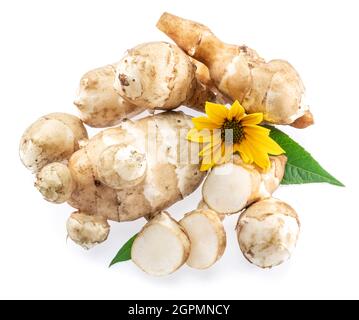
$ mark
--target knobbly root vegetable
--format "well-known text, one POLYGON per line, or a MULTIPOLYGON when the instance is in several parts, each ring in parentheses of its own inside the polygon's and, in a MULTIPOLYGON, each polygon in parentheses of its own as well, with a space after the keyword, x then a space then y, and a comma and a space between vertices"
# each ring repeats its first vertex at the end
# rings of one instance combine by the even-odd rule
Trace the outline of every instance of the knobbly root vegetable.
POLYGON ((240 248, 245 257, 252 263, 262 268, 270 268, 279 265, 289 259, 296 245, 300 230, 300 223, 297 214, 292 207, 282 201, 272 198, 255 203, 243 212, 238 221, 237 228, 237 235, 240 248))
POLYGON ((63 203, 69 200, 73 191, 75 187, 70 171, 67 166, 61 163, 56 163, 56 162, 45 166, 37 175, 37 179, 35 185, 40 192, 47 201, 55 203, 63 203))
POLYGON ((80 111, 80 117, 82 121, 92 127, 96 127, 101 128, 114 126, 118 124, 125 118, 131 118, 145 110, 145 109, 130 103, 123 99, 114 89, 113 85, 115 80, 116 70, 116 63, 92 70, 86 73, 81 79, 77 97, 74 103, 80 111))
POLYGON ((218 213, 227 214, 237 213, 252 203, 261 199, 267 198, 271 196, 273 192, 277 189, 284 175, 286 161, 286 157, 282 155, 275 157, 271 157, 271 169, 265 173, 261 172, 253 165, 245 164, 237 155, 233 157, 233 162, 226 163, 213 168, 207 177, 203 185, 202 192, 204 202, 208 205, 208 207, 218 213))
POLYGON ((184 228, 189 238, 191 245, 190 254, 186 263, 192 268, 201 269, 205 269, 211 266, 222 257, 226 246, 226 234, 222 223, 217 213, 209 209, 199 209, 186 214, 180 221, 180 225, 184 228))
POLYGON ((162 212, 158 214, 146 224, 137 236, 132 246, 131 255, 132 261, 145 272, 151 275, 160 276, 169 275, 178 269, 187 261, 190 251, 191 244, 187 234, 181 226, 165 212, 162 212))
POLYGON ((220 40, 204 25, 172 15, 168 13, 164 13, 157 23, 157 27, 175 41, 177 45, 191 56, 203 63, 209 68, 210 75, 219 90, 233 100, 237 100, 241 103, 248 113, 262 112, 266 121, 277 124, 291 124, 295 122, 296 128, 303 128, 313 124, 313 119, 307 106, 302 105, 302 99, 305 90, 301 79, 296 70, 287 62, 283 60, 273 60, 266 63, 255 51, 245 46, 241 46, 226 44, 220 40), (298 121, 304 115, 303 119, 298 121))
POLYGON ((147 163, 145 154, 141 153, 132 146, 123 144, 121 145, 113 145, 104 150, 101 155, 97 167, 99 178, 108 186, 115 189, 119 189, 125 187, 136 186, 144 180, 146 172, 147 163))
POLYGON ((94 246, 103 242, 108 238, 110 227, 105 217, 99 216, 93 216, 79 212, 74 212, 69 218, 66 225, 67 229, 68 235, 74 242, 86 249, 90 249, 94 246))
POLYGON ((198 147, 186 139, 187 132, 193 125, 190 117, 180 112, 165 112, 134 121, 129 120, 122 122, 119 127, 104 130, 89 140, 88 144, 73 155, 69 162, 69 169, 76 186, 68 203, 82 212, 86 212, 99 216, 103 216, 110 220, 119 221, 128 221, 155 214, 167 208, 194 191, 200 185, 206 173, 199 170, 199 159, 191 162, 191 147, 198 147))
POLYGON ((152 42, 139 45, 132 49, 131 48, 118 64, 117 69, 114 86, 120 95, 130 103, 152 111, 156 109, 171 110, 180 106, 184 105, 202 110, 206 101, 213 101, 215 97, 211 90, 198 80, 196 76, 196 68, 187 55, 181 50, 177 46, 163 42, 152 42))
POLYGON ((50 163, 67 161, 75 151, 79 149, 80 141, 88 138, 87 132, 80 119, 71 115, 63 113, 53 113, 46 116, 42 117, 34 123, 26 130, 21 139, 20 146, 20 158, 24 165, 30 170, 35 173, 39 171, 45 166, 50 163))

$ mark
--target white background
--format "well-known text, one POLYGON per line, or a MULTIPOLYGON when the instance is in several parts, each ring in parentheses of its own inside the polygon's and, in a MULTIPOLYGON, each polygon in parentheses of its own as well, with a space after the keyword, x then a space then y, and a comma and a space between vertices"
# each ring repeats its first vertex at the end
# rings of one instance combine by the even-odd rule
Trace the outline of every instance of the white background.
MULTIPOLYGON (((117 1, 23 1, 0 1, 0 79, 1 141, 0 270, 0 298, 77 298, 152 299, 177 298, 181 299, 320 298, 359 298, 359 271, 358 148, 358 90, 359 84, 358 1, 225 1, 117 1), (234 228, 237 217, 233 216, 225 221, 228 239, 228 247, 222 259, 209 270, 199 271, 184 267, 173 275, 163 278, 153 278, 143 273, 130 262, 107 268, 109 263, 121 245, 144 225, 144 219, 129 223, 113 223, 108 241, 88 252, 66 240, 65 222, 72 209, 66 205, 57 206, 45 202, 33 187, 33 177, 21 164, 18 158, 18 143, 24 129, 41 115, 56 111, 77 113, 72 103, 81 75, 90 69, 117 61, 126 49, 142 42, 168 39, 156 29, 155 25, 163 10, 207 24, 224 41, 252 46, 266 59, 281 58, 289 60, 300 73, 307 88, 307 98, 316 119, 316 125, 306 130, 284 129, 309 150, 326 169, 346 184, 346 189, 323 184, 281 187, 274 196, 290 203, 301 216, 302 230, 297 248, 290 261, 272 270, 263 271, 251 265, 243 258, 236 241, 234 228)), ((199 191, 169 210, 178 218, 195 207, 199 199, 199 191)))

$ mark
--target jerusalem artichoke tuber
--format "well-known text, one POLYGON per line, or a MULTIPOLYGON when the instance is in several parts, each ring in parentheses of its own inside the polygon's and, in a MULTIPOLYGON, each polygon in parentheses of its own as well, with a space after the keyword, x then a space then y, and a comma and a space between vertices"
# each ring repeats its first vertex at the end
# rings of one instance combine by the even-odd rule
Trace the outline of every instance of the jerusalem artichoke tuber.
POLYGON ((145 109, 130 103, 125 100, 114 90, 113 85, 115 80, 116 68, 116 64, 114 64, 92 70, 86 73, 81 79, 76 100, 74 102, 80 112, 80 117, 84 123, 92 127, 96 127, 100 128, 113 126, 119 124, 124 118, 131 118, 145 110, 145 109))
POLYGON ((283 60, 272 60, 267 63, 253 50, 245 46, 239 46, 226 44, 221 41, 205 26, 196 22, 184 19, 168 13, 163 13, 156 26, 171 38, 181 48, 191 56, 207 65, 212 79, 220 91, 232 99, 240 102, 248 113, 262 112, 266 121, 277 124, 290 124, 295 123, 296 128, 305 128, 313 123, 313 119, 307 107, 303 105, 304 86, 296 70, 287 62, 283 60))
POLYGON ((69 218, 66 225, 67 229, 68 235, 74 242, 86 249, 90 249, 94 246, 106 240, 110 231, 110 227, 105 217, 99 216, 93 216, 85 214, 81 212, 74 212, 69 218))
POLYGON ((177 46, 163 42, 152 42, 139 45, 132 49, 124 56, 118 64, 114 87, 122 97, 132 104, 152 110, 156 109, 171 110, 182 105, 197 108, 203 108, 206 101, 212 101, 215 97, 211 90, 199 81, 196 76, 196 68, 187 55, 181 50, 177 46))
POLYGON ((251 206, 242 213, 238 221, 237 228, 237 233, 239 245, 245 257, 252 263, 262 268, 270 268, 278 265, 282 263, 290 257, 292 252, 296 245, 300 229, 300 223, 297 214, 292 207, 282 201, 272 198, 257 202, 251 206))
POLYGON ((87 132, 80 119, 71 115, 63 113, 53 113, 42 117, 35 122, 26 130, 21 139, 20 144, 20 158, 24 165, 30 170, 35 173, 39 171, 49 163, 67 161, 75 151, 79 149, 79 143, 83 140, 88 138, 87 132))

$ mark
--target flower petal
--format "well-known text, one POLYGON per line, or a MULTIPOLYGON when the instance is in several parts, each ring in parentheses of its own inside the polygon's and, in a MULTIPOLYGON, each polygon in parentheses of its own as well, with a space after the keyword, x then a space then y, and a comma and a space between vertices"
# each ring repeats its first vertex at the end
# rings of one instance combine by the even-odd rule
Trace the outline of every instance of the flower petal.
POLYGON ((232 105, 228 112, 228 119, 231 120, 235 118, 237 120, 241 120, 236 118, 244 116, 245 112, 244 108, 240 105, 240 103, 236 100, 232 105))
POLYGON ((221 163, 228 163, 232 156, 234 151, 234 147, 231 143, 231 145, 226 144, 222 144, 222 151, 221 149, 222 156, 221 163))
POLYGON ((205 109, 205 111, 207 115, 212 121, 220 126, 221 126, 227 117, 228 113, 228 109, 223 105, 210 102, 206 102, 205 109))
POLYGON ((268 129, 264 127, 256 125, 244 125, 243 128, 245 133, 252 133, 254 135, 263 135, 268 136, 270 133, 270 129, 268 129))
POLYGON ((243 126, 248 125, 255 125, 261 123, 263 120, 263 114, 261 113, 252 113, 254 114, 250 114, 242 118, 241 123, 243 126))
POLYGON ((279 155, 285 153, 285 151, 272 139, 268 136, 264 137, 262 136, 254 135, 251 133, 247 133, 246 140, 247 138, 248 142, 255 146, 256 146, 260 147, 268 153, 274 155, 279 155))
POLYGON ((187 139, 193 142, 204 143, 209 142, 212 140, 212 136, 213 134, 212 130, 207 129, 199 130, 195 129, 197 128, 193 128, 188 132, 187 137, 187 139))
POLYGON ((259 148, 258 148, 254 145, 250 143, 247 144, 253 156, 253 160, 255 164, 259 167, 264 170, 268 170, 269 169, 271 164, 269 158, 268 154, 259 148))
POLYGON ((195 127, 197 130, 208 129, 219 129, 221 126, 215 123, 208 118, 203 116, 201 117, 197 117, 192 119, 192 123, 193 122, 195 127))
POLYGON ((243 161, 247 163, 253 163, 253 156, 251 152, 250 148, 249 148, 246 140, 243 140, 238 146, 238 151, 239 151, 243 161))
POLYGON ((215 139, 209 143, 199 152, 199 156, 207 156, 212 154, 213 153, 213 149, 219 144, 221 143, 221 139, 215 139))
POLYGON ((200 169, 200 171, 206 171, 213 167, 220 157, 221 155, 221 144, 217 144, 214 148, 213 146, 212 152, 204 156, 203 157, 200 169))

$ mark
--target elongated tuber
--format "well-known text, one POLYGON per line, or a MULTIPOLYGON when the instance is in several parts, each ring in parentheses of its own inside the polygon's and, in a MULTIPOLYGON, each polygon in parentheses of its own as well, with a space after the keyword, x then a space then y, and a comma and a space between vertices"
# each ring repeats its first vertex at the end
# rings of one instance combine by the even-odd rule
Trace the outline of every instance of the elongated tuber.
POLYGON ((187 263, 190 267, 198 269, 204 269, 208 268, 221 258, 226 247, 226 234, 222 223, 217 213, 209 209, 198 209, 186 214, 179 222, 186 232, 189 238, 191 245, 190 254, 187 263))
POLYGON ((168 112, 147 117, 137 121, 127 120, 118 127, 105 130, 90 139, 87 145, 72 156, 69 163, 69 168, 76 185, 76 188, 69 201, 72 206, 82 211, 105 216, 110 220, 121 221, 127 221, 132 220, 161 211, 193 192, 199 185, 206 174, 199 171, 199 160, 191 164, 189 143, 186 139, 187 132, 193 125, 190 117, 180 112, 168 112))
POLYGON ((237 213, 252 203, 261 199, 266 198, 271 196, 273 192, 277 189, 283 177, 286 163, 286 156, 271 157, 271 168, 269 172, 264 173, 259 171, 259 169, 253 165, 245 164, 237 154, 233 159, 233 161, 213 168, 207 177, 203 185, 202 192, 204 202, 212 209, 218 213, 228 214, 237 213))
POLYGON ((245 46, 230 45, 222 42, 205 26, 196 22, 184 19, 168 13, 163 13, 156 26, 171 38, 181 48, 191 56, 207 65, 212 79, 220 91, 232 99, 240 102, 248 113, 262 112, 266 121, 278 124, 291 124, 295 122, 295 127, 304 128, 314 123, 307 106, 303 105, 302 98, 305 90, 300 77, 295 69, 287 62, 283 60, 273 60, 266 63, 255 51, 245 46), (302 117, 301 121, 297 120, 302 117))
POLYGON ((148 222, 143 228, 137 236, 132 246, 131 255, 132 260, 137 266, 150 275, 161 276, 167 275, 172 273, 182 266, 187 260, 189 255, 191 246, 189 238, 181 225, 173 219, 165 212, 161 212, 148 222))
POLYGON ((297 214, 292 207, 282 201, 272 198, 255 203, 243 212, 238 221, 237 228, 237 235, 240 248, 246 258, 252 263, 262 268, 270 268, 278 265, 289 259, 296 245, 300 229, 300 223, 297 214))

